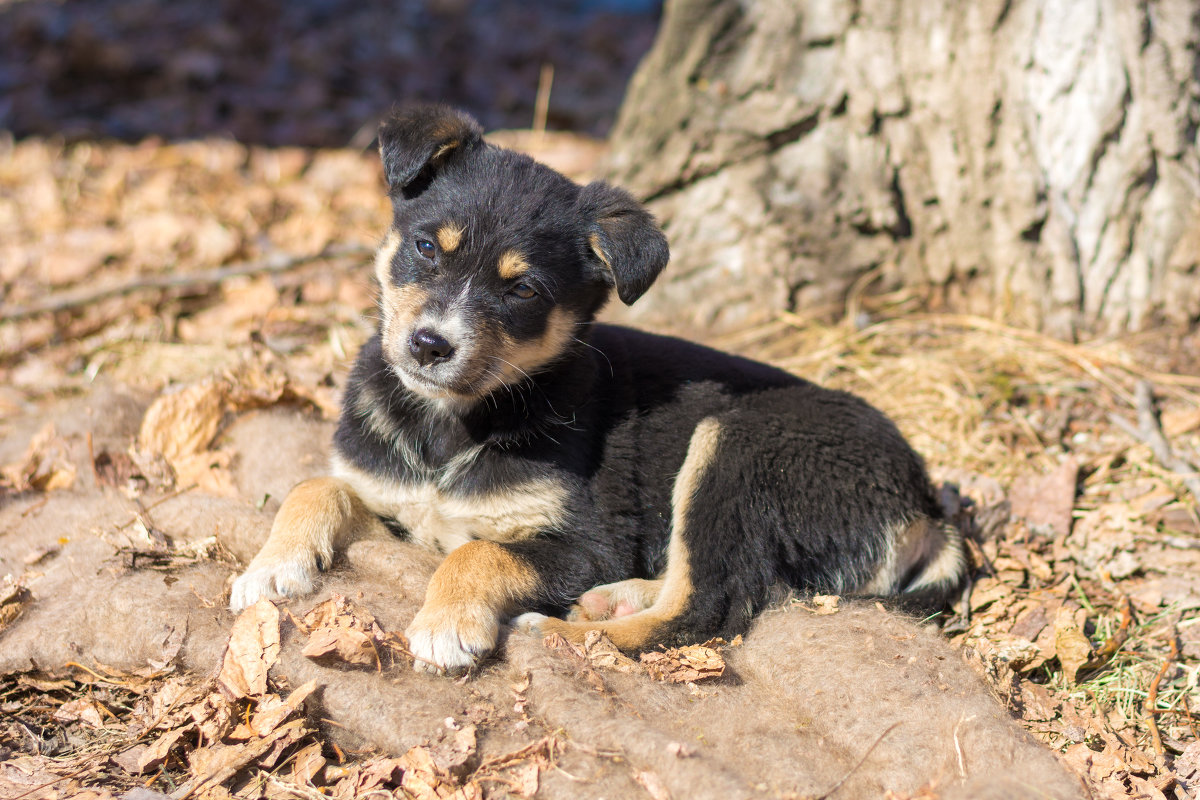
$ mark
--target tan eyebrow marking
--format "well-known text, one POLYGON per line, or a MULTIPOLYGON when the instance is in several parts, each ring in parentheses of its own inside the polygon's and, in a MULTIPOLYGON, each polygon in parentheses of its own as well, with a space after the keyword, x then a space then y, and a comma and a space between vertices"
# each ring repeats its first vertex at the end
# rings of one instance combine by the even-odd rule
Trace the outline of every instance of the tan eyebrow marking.
POLYGON ((436 237, 439 245, 444 252, 452 252, 458 248, 461 243, 465 228, 457 223, 446 223, 439 228, 436 233, 436 237))
POLYGON ((389 282, 388 278, 391 268, 391 263, 403 241, 401 234, 394 229, 390 229, 375 255, 375 270, 377 279, 381 286, 387 286, 389 282))
POLYGON ((437 161, 439 160, 448 153, 458 147, 460 143, 458 140, 452 140, 442 145, 432 156, 431 161, 437 161))
POLYGON ((508 280, 516 278, 526 273, 529 268, 529 264, 521 254, 513 250, 508 250, 501 255, 498 265, 498 270, 501 278, 508 280))

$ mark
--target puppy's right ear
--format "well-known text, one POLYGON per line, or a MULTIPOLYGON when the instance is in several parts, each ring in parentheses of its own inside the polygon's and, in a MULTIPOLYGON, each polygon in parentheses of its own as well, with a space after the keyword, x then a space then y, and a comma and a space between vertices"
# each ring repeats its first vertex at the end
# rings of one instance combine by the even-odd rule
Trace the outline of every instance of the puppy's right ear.
POLYGON ((411 197, 419 193, 417 185, 432 177, 432 172, 455 153, 469 150, 482 141, 483 130, 477 121, 468 114, 443 105, 422 105, 395 112, 381 124, 378 135, 379 147, 390 194, 411 197))

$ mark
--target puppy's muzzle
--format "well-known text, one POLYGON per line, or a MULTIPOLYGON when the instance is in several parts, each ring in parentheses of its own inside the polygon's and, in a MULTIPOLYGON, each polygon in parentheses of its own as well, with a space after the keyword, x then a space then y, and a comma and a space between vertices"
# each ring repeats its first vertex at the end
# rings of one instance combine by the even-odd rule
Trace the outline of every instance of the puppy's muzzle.
POLYGON ((455 348, 444 336, 429 328, 420 328, 413 333, 409 342, 409 349, 416 361, 423 367, 444 363, 450 359, 455 353, 455 348))

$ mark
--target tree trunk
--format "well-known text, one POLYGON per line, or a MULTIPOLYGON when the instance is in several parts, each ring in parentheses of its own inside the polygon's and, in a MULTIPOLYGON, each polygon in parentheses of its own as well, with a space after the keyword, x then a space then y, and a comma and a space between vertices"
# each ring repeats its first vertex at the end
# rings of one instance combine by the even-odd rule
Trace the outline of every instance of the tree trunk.
POLYGON ((612 137, 611 177, 642 197, 664 223, 674 252, 668 276, 631 316, 722 329, 750 324, 775 312, 841 304, 856 282, 882 288, 929 286, 944 305, 1062 334, 1135 330, 1161 318, 1189 321, 1200 316, 1200 164, 1196 153, 1200 113, 1200 6, 1181 0, 668 0, 659 37, 632 82, 612 137))

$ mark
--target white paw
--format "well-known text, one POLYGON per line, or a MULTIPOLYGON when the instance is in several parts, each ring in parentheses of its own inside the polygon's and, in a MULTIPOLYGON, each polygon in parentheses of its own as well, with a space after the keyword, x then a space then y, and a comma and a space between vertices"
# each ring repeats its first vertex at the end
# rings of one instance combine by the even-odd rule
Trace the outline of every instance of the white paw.
POLYGON ((231 590, 230 608, 237 613, 261 599, 274 599, 308 594, 313 590, 316 571, 315 565, 305 559, 288 559, 257 565, 253 561, 247 571, 237 578, 231 590))
POLYGON ((422 608, 405 633, 414 659, 414 670, 437 674, 458 673, 469 669, 494 649, 498 638, 499 626, 494 614, 484 609, 464 611, 451 608, 433 609, 422 608))
POLYGON ((535 612, 528 612, 518 616, 509 623, 514 629, 526 634, 533 636, 542 636, 541 625, 548 618, 546 615, 535 612))

